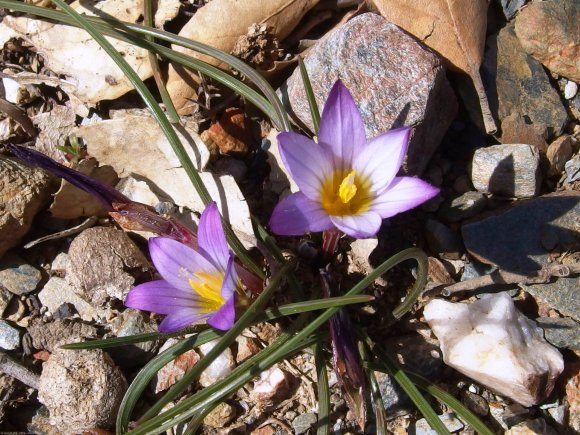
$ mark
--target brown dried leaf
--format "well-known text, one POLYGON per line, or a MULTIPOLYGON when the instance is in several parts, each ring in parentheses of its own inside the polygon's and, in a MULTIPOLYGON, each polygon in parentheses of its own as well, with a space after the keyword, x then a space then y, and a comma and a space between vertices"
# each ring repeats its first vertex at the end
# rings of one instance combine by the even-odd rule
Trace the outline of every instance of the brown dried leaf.
POLYGON ((490 112, 479 72, 483 57, 487 23, 487 11, 489 4, 489 0, 371 0, 383 17, 412 34, 443 57, 451 68, 460 70, 470 75, 478 92, 487 132, 492 133, 497 129, 490 112))
MULTIPOLYGON (((231 52, 239 37, 246 35, 250 26, 255 23, 266 24, 272 27, 273 35, 279 40, 285 39, 305 14, 320 1, 318 0, 272 0, 268 1, 258 0, 247 0, 242 2, 233 0, 213 0, 201 8, 182 29, 178 35, 212 46, 226 52, 231 52)), ((172 65, 169 71, 167 87, 169 92, 176 107, 181 114, 191 113, 193 107, 191 102, 196 100, 195 83, 199 82, 196 75, 187 73, 181 68, 174 69, 172 65)), ((180 47, 173 48, 214 65, 224 67, 224 65, 214 59, 180 47)))
MULTIPOLYGON (((90 194, 77 188, 66 181, 62 179, 60 188, 56 194, 52 204, 49 209, 54 217, 62 219, 73 219, 84 216, 107 215, 108 210, 103 207, 103 204, 90 194)), ((97 163, 95 159, 84 159, 74 169, 82 173, 90 176, 110 186, 115 186, 118 181, 118 177, 112 166, 105 166, 97 167, 97 163)))

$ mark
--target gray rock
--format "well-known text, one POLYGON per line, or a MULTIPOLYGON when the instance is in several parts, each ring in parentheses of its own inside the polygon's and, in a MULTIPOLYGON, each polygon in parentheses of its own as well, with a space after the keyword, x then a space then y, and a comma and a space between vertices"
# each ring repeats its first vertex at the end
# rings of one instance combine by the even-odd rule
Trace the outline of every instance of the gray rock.
POLYGON ((496 402, 490 402, 490 412, 491 416, 502 428, 506 430, 515 425, 525 420, 530 414, 530 410, 527 409, 516 403, 509 405, 505 405, 504 403, 496 402))
POLYGON ((20 341, 21 335, 20 331, 12 326, 7 322, 3 320, 0 320, 0 348, 8 350, 12 350, 16 349, 20 347, 20 341))
POLYGON ((0 286, 0 318, 1 318, 5 310, 10 302, 12 298, 13 294, 0 286))
POLYGON ((501 5, 505 16, 509 21, 513 17, 526 2, 528 0, 501 0, 501 5))
POLYGON ((580 180, 580 154, 576 154, 573 158, 565 163, 566 181, 570 183, 580 180))
MULTIPOLYGON (((444 423, 449 432, 453 433, 462 429, 465 425, 452 413, 447 413, 439 416, 440 420, 444 423)), ((432 429, 426 419, 423 418, 418 420, 415 424, 415 435, 435 435, 438 433, 432 429)))
POLYGON ((472 411, 481 416, 485 416, 489 414, 489 405, 487 401, 480 395, 474 393, 470 391, 463 391, 461 395, 461 399, 464 405, 468 407, 472 411))
MULTIPOLYGON (((150 319, 148 314, 145 314, 138 310, 128 309, 122 313, 115 320, 112 326, 112 331, 115 336, 120 337, 130 336, 145 333, 157 332, 157 326, 156 322, 150 319)), ((143 365, 153 356, 153 352, 156 347, 156 340, 116 347, 107 350, 117 364, 123 368, 130 368, 143 365)))
POLYGON ((16 160, 0 155, 0 204, 3 204, 0 208, 0 258, 9 249, 17 245, 22 237, 29 231, 34 217, 39 210, 46 204, 50 197, 50 192, 49 188, 50 178, 44 171, 28 167, 16 160))
POLYGON ((312 413, 304 413, 298 415, 292 422, 292 426, 294 430, 296 435, 302 434, 307 432, 313 425, 317 423, 318 419, 316 414, 312 413))
POLYGON ((567 407, 566 405, 561 405, 556 407, 548 409, 548 412, 554 421, 559 425, 563 425, 566 423, 567 407))
POLYGON ((84 299, 76 293, 74 289, 65 279, 57 277, 52 277, 45 285, 38 295, 39 299, 43 305, 47 307, 49 312, 53 313, 57 311, 61 305, 69 303, 73 305, 83 320, 90 321, 98 317, 97 311, 84 299))
POLYGON ((580 48, 578 44, 580 37, 580 0, 548 0, 539 2, 535 1, 522 10, 515 20, 515 29, 518 38, 525 50, 554 73, 575 81, 580 81, 580 48))
POLYGON ((69 260, 66 279, 84 299, 88 300, 96 307, 104 305, 106 301, 113 297, 122 301, 134 285, 136 278, 149 278, 146 272, 151 270, 151 266, 141 251, 124 231, 110 227, 93 227, 84 231, 75 238, 69 248, 69 260))
POLYGON ((580 278, 576 277, 557 278, 554 282, 545 284, 526 285, 522 285, 523 289, 534 296, 540 298, 563 315, 568 316, 579 322, 580 322, 580 278))
POLYGON ((489 264, 496 265, 505 270, 514 272, 527 273, 534 272, 547 265, 551 255, 542 246, 541 241, 543 234, 551 230, 558 236, 558 246, 564 249, 571 249, 577 241, 577 224, 580 220, 580 192, 568 191, 543 196, 521 203, 517 203, 506 211, 498 215, 485 218, 462 226, 463 241, 468 252, 480 261, 489 264))
POLYGON ((465 264, 463 272, 460 281, 466 281, 475 278, 483 276, 489 274, 497 269, 497 267, 488 265, 475 261, 471 261, 465 264))
POLYGON ((453 223, 459 222, 477 215, 485 209, 487 203, 487 199, 482 193, 470 191, 446 201, 439 209, 438 214, 445 221, 453 223))
POLYGON ((34 348, 40 350, 47 350, 52 353, 59 345, 86 340, 88 338, 93 338, 97 337, 97 328, 91 325, 85 324, 77 320, 68 320, 58 319, 50 323, 46 323, 37 318, 32 320, 27 329, 27 331, 31 338, 34 348))
MULTIPOLYGON (((455 115, 457 104, 454 94, 448 83, 440 60, 428 49, 398 27, 378 15, 367 13, 354 18, 325 37, 312 48, 304 60, 318 105, 321 109, 334 82, 340 78, 353 95, 364 121, 368 139, 376 136, 390 129, 405 126, 416 126, 410 143, 406 168, 408 173, 418 175, 423 171, 455 115)), ((297 118, 312 130, 311 117, 300 73, 297 69, 281 90, 283 101, 297 118)))
POLYGON ((7 253, 0 262, 0 285, 11 292, 16 295, 25 295, 35 290, 41 280, 42 276, 40 271, 27 263, 23 259, 12 253, 7 253))
POLYGON ((472 163, 471 179, 474 186, 478 191, 485 193, 491 193, 502 196, 522 198, 535 196, 539 189, 541 181, 540 160, 540 154, 535 147, 525 144, 504 144, 491 146, 476 150, 472 163))
POLYGON ((503 120, 513 115, 526 119, 527 123, 540 126, 551 136, 561 134, 567 122, 568 116, 558 93, 553 87, 547 74, 540 63, 525 52, 516 37, 513 25, 509 24, 499 31, 499 34, 488 37, 488 45, 482 67, 482 78, 486 86, 487 95, 490 96, 490 106, 493 113, 497 114, 497 118, 501 123, 501 135, 507 134, 511 137, 516 136, 506 131, 503 120))
POLYGON ((566 318, 562 318, 540 317, 535 320, 544 331, 544 335, 547 341, 559 348, 567 348, 576 351, 580 351, 580 324, 572 319, 566 318))
POLYGON ((404 391, 394 379, 393 377, 385 373, 379 372, 374 372, 379 388, 384 407, 387 412, 393 412, 402 409, 411 403, 407 395, 404 391))
POLYGON ((443 224, 432 219, 428 219, 425 225, 425 234, 427 242, 431 251, 446 259, 459 259, 464 251, 462 242, 459 234, 443 224))
POLYGON ((44 363, 39 385, 38 398, 50 411, 50 423, 66 433, 81 432, 85 429, 98 427, 103 429, 113 427, 117 412, 127 386, 127 382, 121 372, 113 363, 110 357, 103 351, 99 349, 87 350, 67 350, 58 348, 54 351, 46 363, 44 363))

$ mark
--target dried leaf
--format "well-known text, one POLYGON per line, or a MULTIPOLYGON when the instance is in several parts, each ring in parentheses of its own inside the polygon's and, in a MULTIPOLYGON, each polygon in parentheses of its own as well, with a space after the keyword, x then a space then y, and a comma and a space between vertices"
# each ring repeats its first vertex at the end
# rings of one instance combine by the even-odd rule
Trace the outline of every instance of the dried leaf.
POLYGON ((473 81, 479 96, 486 129, 490 134, 496 131, 495 123, 491 114, 479 72, 483 57, 487 23, 487 11, 489 4, 489 0, 371 0, 383 17, 399 26, 415 36, 422 42, 437 52, 446 60, 449 67, 460 70, 470 75, 473 81))
MULTIPOLYGON (((65 75, 75 86, 74 95, 91 106, 104 99, 114 99, 134 88, 119 68, 85 30, 69 26, 51 23, 34 18, 5 16, 0 27, 0 46, 13 37, 22 38, 36 47, 43 55, 47 68, 59 74, 65 75)), ((95 15, 95 9, 106 15, 112 16, 122 21, 136 22, 141 18, 143 9, 143 0, 107 0, 100 2, 75 2, 70 5, 78 12, 88 15, 95 15)), ((130 44, 110 38, 109 40, 117 50, 123 53, 126 60, 142 79, 150 77, 152 73, 147 51, 130 44)))
MULTIPOLYGON (((250 26, 255 23, 265 23, 272 27, 273 34, 279 41, 287 37, 308 10, 315 6, 320 0, 272 0, 268 1, 256 0, 247 0, 242 2, 233 0, 214 0, 202 7, 181 30, 179 35, 214 47, 226 52, 231 52, 239 37, 246 35, 250 26)), ((195 83, 199 83, 196 75, 187 73, 182 69, 171 66, 169 70, 167 88, 178 111, 182 114, 191 113, 196 96, 195 83)), ((218 66, 225 67, 213 58, 201 55, 181 47, 172 47, 175 49, 218 66)))

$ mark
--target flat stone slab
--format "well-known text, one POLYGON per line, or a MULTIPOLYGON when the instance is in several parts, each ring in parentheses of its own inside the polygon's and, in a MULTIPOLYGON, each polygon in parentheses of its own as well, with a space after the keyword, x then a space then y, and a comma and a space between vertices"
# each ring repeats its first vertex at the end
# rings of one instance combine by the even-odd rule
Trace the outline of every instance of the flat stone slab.
POLYGON ((546 247, 546 240, 550 241, 551 252, 563 252, 578 243, 580 215, 580 192, 569 191, 547 195, 516 204, 511 208, 501 214, 485 218, 462 226, 462 233, 466 249, 472 255, 481 262, 498 266, 507 271, 522 273, 534 273, 549 263, 550 252, 546 247))

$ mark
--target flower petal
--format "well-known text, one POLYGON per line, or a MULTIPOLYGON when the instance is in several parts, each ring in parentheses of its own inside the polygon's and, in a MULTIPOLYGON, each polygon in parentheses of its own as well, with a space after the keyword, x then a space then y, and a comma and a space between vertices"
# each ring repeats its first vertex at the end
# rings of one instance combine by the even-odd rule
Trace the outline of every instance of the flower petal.
POLYGON ((376 235, 380 228, 382 220, 378 213, 374 211, 367 211, 367 212, 355 215, 347 216, 330 216, 332 223, 340 230, 351 237, 358 238, 367 238, 376 235))
POLYGON ((202 214, 199 222, 197 235, 199 248, 207 253, 207 258, 218 268, 225 271, 230 253, 223 229, 220 215, 217 206, 215 202, 210 202, 202 214))
POLYGON ((331 150, 335 158, 335 167, 340 168, 341 165, 351 166, 355 152, 354 150, 364 145, 366 141, 364 124, 359 111, 351 94, 341 81, 339 79, 333 86, 329 94, 324 107, 320 122, 319 141, 321 145, 331 150))
POLYGON ((331 228, 332 224, 327 212, 323 209, 320 203, 310 200, 306 195, 301 192, 297 192, 285 198, 277 204, 270 219, 270 228, 275 234, 284 235, 301 235, 310 232, 319 232, 331 228))
POLYGON ((187 326, 195 322, 206 319, 213 313, 200 313, 193 310, 184 309, 172 313, 166 316, 160 324, 158 328, 159 332, 166 333, 174 332, 187 326))
POLYGON ((235 297, 231 297, 230 299, 225 302, 225 304, 206 322, 215 329, 223 330, 227 330, 231 328, 235 322, 235 297))
POLYGON ((227 301, 232 298, 235 294, 237 289, 238 283, 238 277, 236 272, 234 260, 234 256, 230 253, 227 263, 220 293, 223 299, 227 301))
POLYGON ((439 189, 418 178, 408 177, 396 177, 385 191, 380 195, 376 199, 370 209, 377 213, 384 219, 413 208, 432 198, 438 194, 439 189))
POLYGON ((411 128, 401 128, 386 132, 369 141, 354 158, 353 167, 361 176, 367 177, 371 183, 371 190, 375 192, 381 192, 394 178, 402 165, 407 149, 411 128))
POLYGON ((306 196, 313 200, 317 200, 320 196, 320 192, 323 181, 333 175, 333 165, 332 156, 325 151, 323 147, 306 137, 296 133, 290 132, 282 132, 277 137, 279 144, 280 154, 285 166, 300 189, 306 196))
POLYGON ((165 280, 158 280, 145 283, 134 287, 127 295, 124 304, 129 307, 161 314, 169 314, 182 309, 197 309, 200 305, 199 297, 191 290, 187 292, 177 289, 165 280))
POLYGON ((172 239, 161 237, 157 237, 149 239, 149 249, 152 260, 156 268, 163 278, 173 286, 182 291, 192 291, 188 280, 193 277, 193 273, 201 271, 212 274, 219 272, 204 256, 187 246, 172 239))

